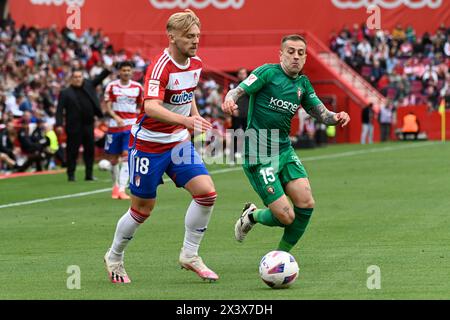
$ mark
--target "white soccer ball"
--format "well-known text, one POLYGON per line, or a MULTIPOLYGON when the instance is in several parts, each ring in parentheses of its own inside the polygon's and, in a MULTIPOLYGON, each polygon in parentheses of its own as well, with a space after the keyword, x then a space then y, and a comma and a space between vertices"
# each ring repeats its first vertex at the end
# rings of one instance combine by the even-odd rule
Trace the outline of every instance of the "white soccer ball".
POLYGON ((101 171, 106 171, 110 170, 112 166, 110 161, 106 159, 103 159, 99 161, 98 166, 101 171))
POLYGON ((299 269, 298 264, 295 259, 290 253, 282 251, 271 251, 264 256, 261 260, 259 267, 259 271, 261 279, 271 288, 287 288, 295 282, 298 277, 299 269))

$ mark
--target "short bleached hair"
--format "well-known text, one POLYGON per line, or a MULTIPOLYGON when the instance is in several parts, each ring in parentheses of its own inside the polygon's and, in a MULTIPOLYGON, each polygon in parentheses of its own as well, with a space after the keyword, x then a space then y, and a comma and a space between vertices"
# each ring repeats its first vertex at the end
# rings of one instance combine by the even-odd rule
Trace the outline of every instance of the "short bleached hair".
POLYGON ((292 35, 287 35, 282 38, 281 44, 281 48, 283 48, 286 42, 289 41, 300 41, 304 42, 305 45, 307 45, 306 39, 302 36, 297 34, 290 34, 292 35))
POLYGON ((184 35, 193 25, 197 25, 200 29, 201 24, 199 19, 193 11, 189 9, 185 9, 184 12, 179 12, 171 15, 168 20, 166 27, 167 33, 170 33, 175 30, 182 31, 184 35))

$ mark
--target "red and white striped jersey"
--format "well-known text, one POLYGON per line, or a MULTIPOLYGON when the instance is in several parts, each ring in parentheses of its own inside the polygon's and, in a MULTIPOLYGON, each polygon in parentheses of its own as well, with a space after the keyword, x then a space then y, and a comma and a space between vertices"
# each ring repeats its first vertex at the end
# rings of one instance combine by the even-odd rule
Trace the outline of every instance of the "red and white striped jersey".
MULTIPOLYGON (((144 88, 144 101, 152 99, 161 100, 163 105, 168 110, 186 116, 190 116, 191 109, 194 96, 194 91, 199 81, 202 68, 202 63, 199 57, 194 57, 189 59, 187 65, 183 66, 175 62, 166 49, 164 52, 153 59, 147 70, 144 88)), ((144 152, 153 153, 162 153, 172 148, 177 144, 190 138, 189 132, 184 126, 178 125, 171 125, 146 116, 144 108, 142 108, 136 123, 132 128, 130 140, 130 146, 136 142, 136 149, 144 152)))
POLYGON ((108 133, 121 132, 131 130, 132 125, 136 123, 137 118, 139 111, 139 107, 141 106, 143 99, 143 89, 140 83, 130 80, 128 85, 122 85, 119 79, 109 83, 106 88, 104 98, 106 102, 112 102, 112 110, 120 117, 124 120, 124 126, 120 127, 114 119, 110 118, 108 125, 108 133))

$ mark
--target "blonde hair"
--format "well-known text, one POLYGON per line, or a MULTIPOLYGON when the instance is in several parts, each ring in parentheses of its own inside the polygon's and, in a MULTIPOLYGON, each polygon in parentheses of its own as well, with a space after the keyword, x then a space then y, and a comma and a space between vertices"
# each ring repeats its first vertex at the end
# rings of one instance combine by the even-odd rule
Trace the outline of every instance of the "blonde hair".
POLYGON ((197 25, 200 29, 200 20, 193 11, 189 9, 185 9, 184 12, 179 12, 171 15, 167 22, 166 29, 168 33, 169 33, 175 30, 183 31, 183 33, 188 32, 193 25, 197 25))

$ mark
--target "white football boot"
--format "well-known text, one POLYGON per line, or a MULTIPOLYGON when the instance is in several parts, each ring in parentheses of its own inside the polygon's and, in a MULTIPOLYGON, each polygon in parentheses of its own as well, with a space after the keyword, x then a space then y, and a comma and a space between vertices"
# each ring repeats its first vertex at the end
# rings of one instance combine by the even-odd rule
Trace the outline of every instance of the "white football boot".
POLYGON ((109 280, 113 283, 130 283, 131 281, 126 272, 124 266, 123 261, 116 262, 112 262, 109 260, 109 256, 110 248, 106 253, 104 257, 104 261, 106 269, 108 273, 109 280))
POLYGON ((195 256, 189 257, 185 255, 182 248, 179 258, 179 263, 182 269, 191 270, 195 272, 198 276, 204 280, 209 280, 210 282, 218 280, 219 278, 217 274, 206 266, 203 261, 202 258, 197 255, 195 256))
POLYGON ((235 237, 237 241, 242 242, 246 236, 247 234, 252 228, 255 224, 251 222, 248 215, 258 208, 252 203, 246 203, 243 209, 243 211, 240 217, 237 221, 235 225, 235 237))

